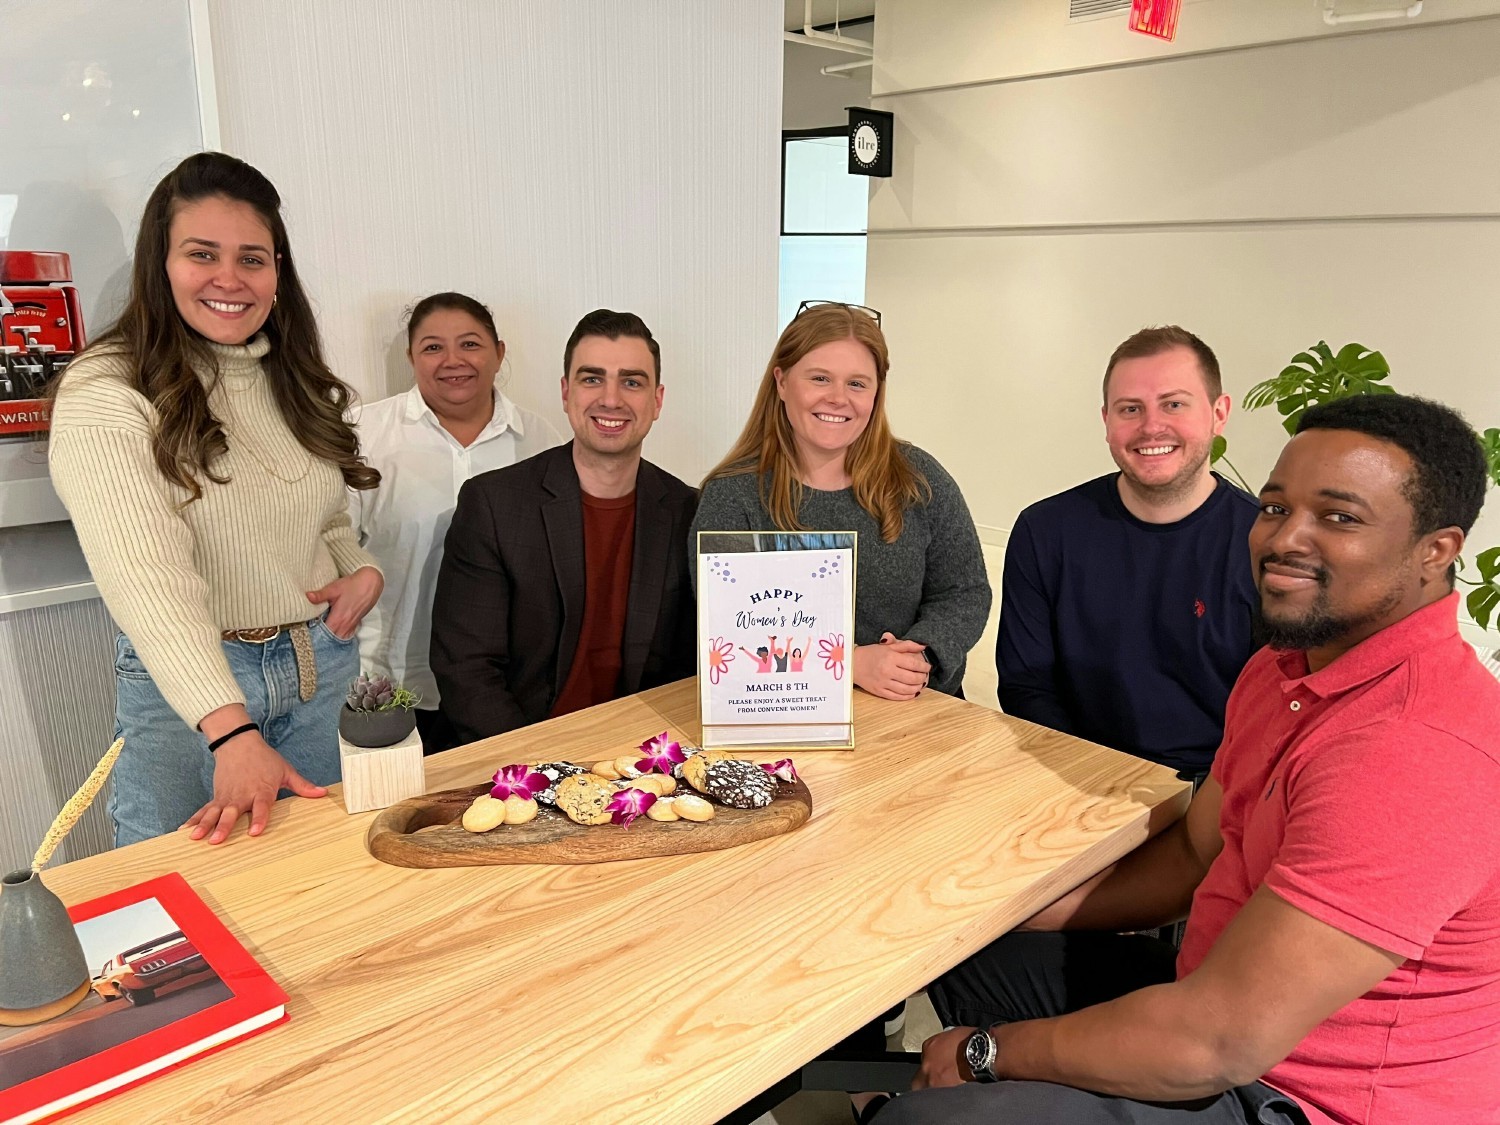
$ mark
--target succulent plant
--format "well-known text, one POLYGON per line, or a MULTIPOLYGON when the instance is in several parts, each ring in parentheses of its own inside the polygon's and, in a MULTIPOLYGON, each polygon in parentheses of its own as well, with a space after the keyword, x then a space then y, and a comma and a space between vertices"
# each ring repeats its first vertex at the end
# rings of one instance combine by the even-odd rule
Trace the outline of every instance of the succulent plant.
POLYGON ((347 706, 355 712, 369 712, 388 711, 398 709, 409 710, 420 702, 420 696, 401 686, 393 685, 389 677, 385 676, 370 677, 362 673, 352 685, 346 699, 347 706))

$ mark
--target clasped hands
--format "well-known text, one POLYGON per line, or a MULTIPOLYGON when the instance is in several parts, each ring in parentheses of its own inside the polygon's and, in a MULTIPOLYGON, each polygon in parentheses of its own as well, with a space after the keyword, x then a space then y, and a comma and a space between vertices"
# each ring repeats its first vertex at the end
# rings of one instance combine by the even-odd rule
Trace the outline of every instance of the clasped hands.
POLYGON ((904 700, 915 698, 927 684, 931 666, 924 654, 926 646, 917 642, 898 638, 886 631, 878 644, 857 646, 853 651, 852 668, 853 683, 869 693, 882 698, 904 700))

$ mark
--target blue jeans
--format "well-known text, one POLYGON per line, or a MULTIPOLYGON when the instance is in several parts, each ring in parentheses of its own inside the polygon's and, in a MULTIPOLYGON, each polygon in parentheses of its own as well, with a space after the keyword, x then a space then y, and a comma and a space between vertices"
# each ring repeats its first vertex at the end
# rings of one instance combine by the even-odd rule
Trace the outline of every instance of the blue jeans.
MULTIPOLYGON (((117 847, 176 831, 213 796, 214 758, 202 733, 190 727, 167 703, 123 632, 116 637, 116 736, 126 740, 113 774, 109 812, 115 824, 115 843, 117 847)), ((338 639, 320 619, 309 623, 318 675, 318 688, 311 701, 300 700, 295 652, 288 632, 264 644, 236 641, 221 642, 231 671, 245 696, 250 719, 259 725, 265 740, 313 784, 327 785, 339 782, 338 717, 348 689, 360 671, 356 639, 338 639)))

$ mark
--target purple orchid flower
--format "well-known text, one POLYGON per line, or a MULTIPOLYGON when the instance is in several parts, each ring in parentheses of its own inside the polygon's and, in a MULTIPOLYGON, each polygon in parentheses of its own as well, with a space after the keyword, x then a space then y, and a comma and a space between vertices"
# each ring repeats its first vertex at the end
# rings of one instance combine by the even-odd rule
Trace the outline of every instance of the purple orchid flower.
POLYGON ((668 731, 664 731, 659 735, 642 742, 639 748, 644 757, 634 764, 643 773, 656 772, 671 775, 674 766, 685 761, 686 757, 679 743, 671 739, 668 731))
POLYGON ((514 764, 502 767, 492 778, 493 786, 491 794, 495 799, 504 800, 512 796, 516 796, 528 799, 535 799, 536 795, 547 789, 549 784, 548 779, 542 774, 533 770, 527 764, 514 764))
POLYGON ((774 763, 760 763, 762 769, 770 775, 783 782, 789 783, 798 780, 799 776, 792 759, 780 759, 774 763))
POLYGON ((617 791, 606 808, 611 814, 611 821, 626 828, 639 816, 645 814, 657 799, 655 794, 642 789, 628 788, 617 791))

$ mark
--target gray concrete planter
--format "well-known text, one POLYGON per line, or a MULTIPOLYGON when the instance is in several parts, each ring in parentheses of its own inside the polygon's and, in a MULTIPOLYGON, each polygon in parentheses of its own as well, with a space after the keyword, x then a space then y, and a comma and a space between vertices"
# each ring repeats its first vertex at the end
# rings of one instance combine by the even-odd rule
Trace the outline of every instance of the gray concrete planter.
POLYGON ((416 720, 414 711, 399 709, 372 712, 354 711, 345 705, 340 714, 339 731, 344 740, 353 745, 366 748, 391 746, 401 742, 415 730, 416 720))

